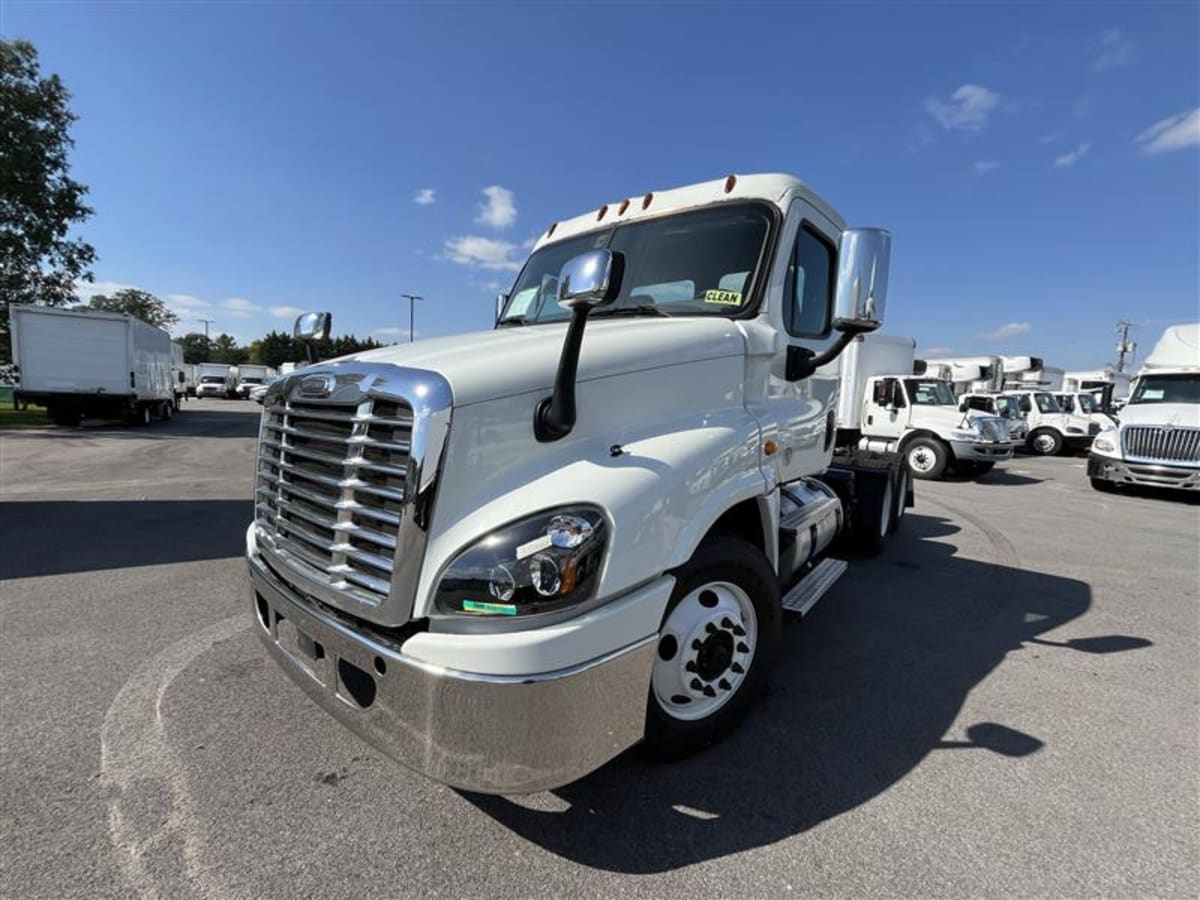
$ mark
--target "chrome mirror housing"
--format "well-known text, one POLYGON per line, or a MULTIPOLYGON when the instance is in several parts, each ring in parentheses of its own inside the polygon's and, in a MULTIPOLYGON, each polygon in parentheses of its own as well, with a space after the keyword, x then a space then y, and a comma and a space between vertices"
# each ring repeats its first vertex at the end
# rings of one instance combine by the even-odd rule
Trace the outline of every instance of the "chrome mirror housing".
POLYGON ((294 324, 293 337, 298 340, 305 341, 322 341, 330 336, 332 317, 329 312, 308 312, 297 317, 294 324))
POLYGON ((498 323, 510 296, 506 293, 502 292, 497 294, 495 301, 495 321, 498 323))
POLYGON ((875 228, 857 228, 844 231, 841 238, 835 303, 832 325, 835 330, 851 334, 872 331, 880 327, 884 319, 890 259, 891 235, 887 230, 875 228))
POLYGON ((620 285, 621 256, 607 249, 594 249, 578 255, 567 262, 560 271, 558 286, 558 301, 562 306, 572 309, 580 307, 589 308, 609 303, 616 298, 620 285))

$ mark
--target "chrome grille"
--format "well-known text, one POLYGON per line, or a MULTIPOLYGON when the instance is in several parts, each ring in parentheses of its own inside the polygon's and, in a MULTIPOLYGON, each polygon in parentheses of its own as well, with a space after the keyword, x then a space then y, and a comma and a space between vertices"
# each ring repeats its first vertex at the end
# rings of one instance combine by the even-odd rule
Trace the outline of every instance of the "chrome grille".
POLYGON ((412 409, 403 401, 366 397, 356 404, 312 403, 295 400, 264 408, 255 496, 255 519, 277 547, 309 570, 308 575, 372 604, 385 600, 390 592, 399 525, 403 515, 413 424, 412 409))
POLYGON ((1189 427, 1127 426, 1121 429, 1123 451, 1127 458, 1149 462, 1200 464, 1200 428, 1189 427))

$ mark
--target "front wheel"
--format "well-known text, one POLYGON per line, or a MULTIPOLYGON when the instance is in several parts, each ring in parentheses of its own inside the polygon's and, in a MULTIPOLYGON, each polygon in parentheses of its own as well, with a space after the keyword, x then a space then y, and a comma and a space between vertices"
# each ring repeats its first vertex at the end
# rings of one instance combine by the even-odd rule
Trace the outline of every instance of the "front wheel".
POLYGON ((1034 431, 1028 438, 1028 445, 1031 450, 1041 455, 1052 456, 1057 455, 1061 452, 1063 445, 1063 439, 1057 431, 1047 428, 1042 428, 1034 431))
POLYGON ((945 471, 949 463, 949 453, 944 444, 934 438, 914 438, 904 449, 905 462, 912 475, 916 478, 929 480, 939 478, 945 471))
POLYGON ((702 541, 690 560, 675 572, 676 582, 659 635, 646 718, 645 743, 648 750, 660 758, 677 759, 699 751, 727 735, 742 719, 763 690, 780 637, 782 609, 776 575, 762 551, 739 537, 715 536, 702 541))

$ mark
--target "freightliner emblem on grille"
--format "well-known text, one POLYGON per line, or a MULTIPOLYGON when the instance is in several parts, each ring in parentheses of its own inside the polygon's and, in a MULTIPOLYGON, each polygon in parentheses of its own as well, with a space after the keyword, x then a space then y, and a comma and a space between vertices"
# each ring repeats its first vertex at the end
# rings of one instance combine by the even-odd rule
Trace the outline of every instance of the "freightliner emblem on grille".
POLYGON ((333 375, 316 375, 305 377, 299 384, 299 395, 306 397, 328 397, 332 392, 335 382, 333 375))

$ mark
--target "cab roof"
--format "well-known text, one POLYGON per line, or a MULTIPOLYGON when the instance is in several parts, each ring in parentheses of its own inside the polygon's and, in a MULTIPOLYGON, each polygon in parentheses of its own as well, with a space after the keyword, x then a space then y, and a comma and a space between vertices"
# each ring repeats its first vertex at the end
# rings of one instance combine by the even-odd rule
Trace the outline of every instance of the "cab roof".
POLYGON ((534 249, 595 230, 624 222, 655 217, 721 202, 757 200, 772 203, 784 212, 789 193, 808 201, 840 229, 845 229, 845 222, 835 209, 800 179, 786 174, 762 174, 732 175, 726 177, 666 190, 658 190, 615 200, 572 218, 553 223, 539 238, 534 249))

